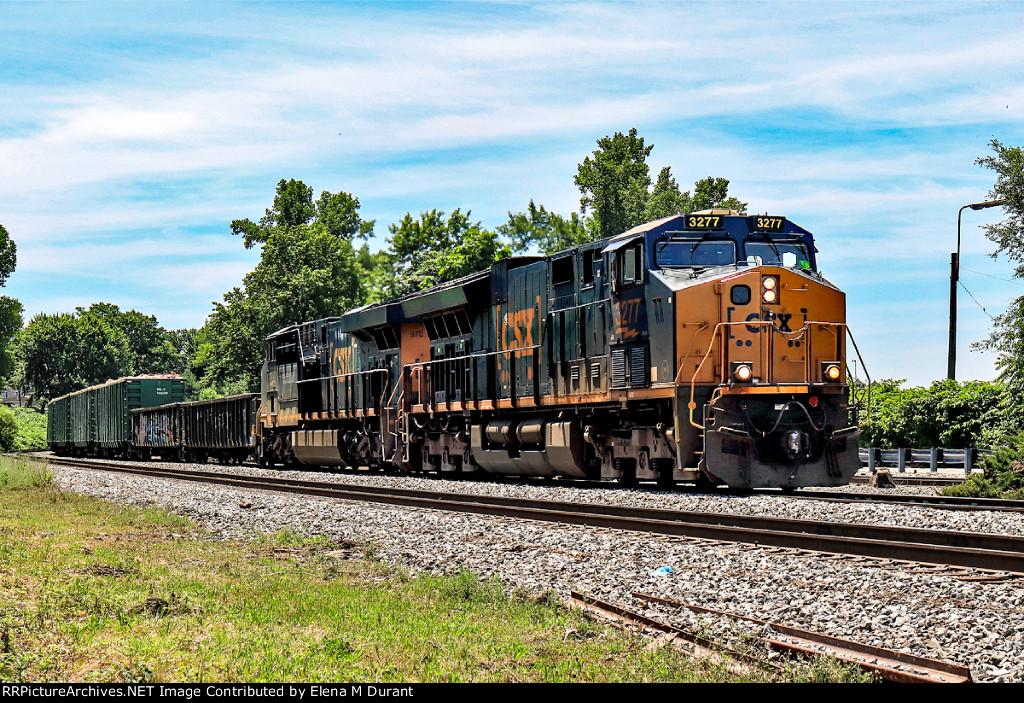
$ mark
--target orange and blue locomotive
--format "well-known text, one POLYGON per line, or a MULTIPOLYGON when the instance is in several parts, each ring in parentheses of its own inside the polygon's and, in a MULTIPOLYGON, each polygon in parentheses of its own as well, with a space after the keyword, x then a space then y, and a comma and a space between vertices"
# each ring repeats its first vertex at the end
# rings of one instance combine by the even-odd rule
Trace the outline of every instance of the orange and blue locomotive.
POLYGON ((263 370, 258 453, 262 464, 297 462, 317 466, 365 466, 457 474, 477 473, 661 482, 704 481, 741 488, 845 485, 859 468, 857 408, 847 381, 847 338, 844 294, 817 272, 813 235, 785 218, 715 210, 663 218, 618 235, 549 256, 521 256, 497 262, 489 269, 394 301, 365 306, 332 318, 290 326, 268 336, 268 358, 263 370))

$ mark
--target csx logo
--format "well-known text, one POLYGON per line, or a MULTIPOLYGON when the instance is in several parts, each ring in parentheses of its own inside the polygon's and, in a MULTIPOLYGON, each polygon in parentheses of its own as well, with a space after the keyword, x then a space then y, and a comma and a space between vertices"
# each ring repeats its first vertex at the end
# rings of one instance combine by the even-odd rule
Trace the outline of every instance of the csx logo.
MULTIPOLYGON (((786 313, 765 313, 763 319, 760 312, 751 312, 745 319, 746 322, 758 321, 762 320, 775 323, 773 324, 779 332, 792 332, 791 323, 794 314, 786 313)), ((765 327, 761 325, 746 325, 746 329, 752 333, 756 333, 765 327)), ((727 321, 732 322, 732 313, 736 309, 730 306, 727 310, 727 321)), ((803 312, 803 319, 806 323, 806 312, 803 312)), ((730 327, 730 336, 733 336, 732 331, 730 327)))
POLYGON ((343 348, 335 348, 333 355, 333 360, 334 374, 339 375, 353 372, 352 363, 353 351, 352 347, 347 347, 343 348))
POLYGON ((503 349, 518 349, 533 346, 533 324, 535 316, 535 308, 529 308, 505 314, 502 318, 502 335, 503 349), (510 341, 509 336, 510 327, 512 333, 510 341))

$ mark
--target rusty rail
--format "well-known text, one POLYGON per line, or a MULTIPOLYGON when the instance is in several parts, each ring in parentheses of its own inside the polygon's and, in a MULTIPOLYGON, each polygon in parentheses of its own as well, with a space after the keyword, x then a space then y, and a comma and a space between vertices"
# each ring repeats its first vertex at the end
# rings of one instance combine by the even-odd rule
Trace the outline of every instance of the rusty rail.
POLYGON ((778 666, 749 654, 738 651, 684 629, 652 619, 619 606, 590 597, 574 590, 570 594, 570 606, 597 614, 603 618, 619 621, 651 629, 668 636, 668 642, 682 640, 690 643, 694 648, 693 655, 710 659, 716 663, 724 663, 730 672, 741 675, 747 674, 753 668, 779 670, 778 666))
POLYGON ((694 605, 668 598, 634 592, 633 597, 643 601, 653 602, 677 608, 686 608, 696 613, 717 615, 752 623, 761 627, 767 627, 786 638, 782 640, 769 637, 761 637, 773 650, 791 654, 808 655, 824 654, 838 660, 854 664, 885 680, 904 683, 966 683, 972 680, 969 668, 958 664, 935 660, 877 647, 746 616, 694 605))

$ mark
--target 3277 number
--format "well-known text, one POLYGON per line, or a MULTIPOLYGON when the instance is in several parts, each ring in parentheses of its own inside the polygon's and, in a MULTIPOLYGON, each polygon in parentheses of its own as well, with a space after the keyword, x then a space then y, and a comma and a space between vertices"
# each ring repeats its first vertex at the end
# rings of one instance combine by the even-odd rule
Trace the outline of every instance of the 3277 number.
POLYGON ((783 230, 784 218, 780 217, 775 217, 755 216, 754 228, 760 230, 779 231, 783 230))
POLYGON ((722 220, 721 216, 700 215, 690 215, 687 219, 687 227, 694 229, 716 229, 722 227, 722 220))

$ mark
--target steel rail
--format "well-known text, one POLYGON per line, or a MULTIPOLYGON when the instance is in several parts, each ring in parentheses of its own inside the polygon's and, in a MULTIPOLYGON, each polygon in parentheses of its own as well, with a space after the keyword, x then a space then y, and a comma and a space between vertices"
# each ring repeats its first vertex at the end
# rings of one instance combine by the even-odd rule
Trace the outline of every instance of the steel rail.
POLYGON ((786 494, 790 498, 818 500, 828 502, 858 502, 879 503, 954 510, 1024 512, 1024 500, 1016 499, 915 495, 894 495, 802 490, 798 493, 786 494))
POLYGON ((761 627, 767 627, 787 640, 761 636, 772 649, 786 653, 813 655, 824 653, 839 660, 855 664, 885 680, 904 683, 966 683, 971 681, 970 668, 961 665, 917 656, 818 633, 720 610, 698 606, 668 598, 637 592, 633 592, 633 597, 639 600, 657 603, 675 608, 686 608, 698 614, 710 614, 753 623, 761 627))
POLYGON ((790 549, 803 550, 1024 574, 1024 537, 1005 535, 838 523, 753 516, 539 500, 368 486, 142 466, 123 463, 50 459, 51 463, 95 470, 110 470, 147 476, 356 501, 580 525, 790 549))
MULTIPOLYGON (((913 485, 926 486, 939 486, 956 485, 965 481, 966 477, 962 475, 957 476, 941 475, 930 475, 924 471, 919 472, 899 474, 889 474, 896 486, 909 486, 913 485)), ((870 483, 872 476, 856 473, 850 483, 857 485, 866 485, 870 483)))
MULTIPOLYGON (((800 489, 795 492, 782 493, 774 489, 755 489, 751 491, 741 491, 724 488, 713 492, 709 495, 734 496, 772 496, 793 499, 808 499, 829 502, 845 502, 878 503, 953 510, 965 510, 969 511, 990 510, 1010 512, 1024 512, 1024 500, 1012 499, 949 496, 846 492, 836 491, 818 491, 811 489, 800 489)), ((616 485, 607 481, 583 480, 566 480, 565 485, 580 488, 607 489, 616 485)), ((489 482, 515 483, 531 477, 506 477, 498 475, 487 475, 489 482)), ((707 492, 684 484, 674 488, 680 493, 707 492)), ((49 450, 32 450, 12 453, 22 455, 34 452, 49 452, 49 450)), ((52 461, 66 461, 70 460, 53 457, 52 461)), ((664 488, 649 487, 662 493, 664 488)), ((253 463, 246 465, 256 469, 258 464, 253 463)), ((642 485, 633 489, 645 490, 642 485)))
POLYGON ((774 671, 780 671, 780 666, 748 653, 739 651, 698 634, 666 623, 661 622, 614 604, 608 603, 573 590, 570 591, 569 605, 598 616, 604 620, 617 621, 654 630, 674 640, 681 640, 691 643, 694 655, 707 658, 716 663, 725 664, 728 671, 739 675, 748 674, 752 668, 774 671))

